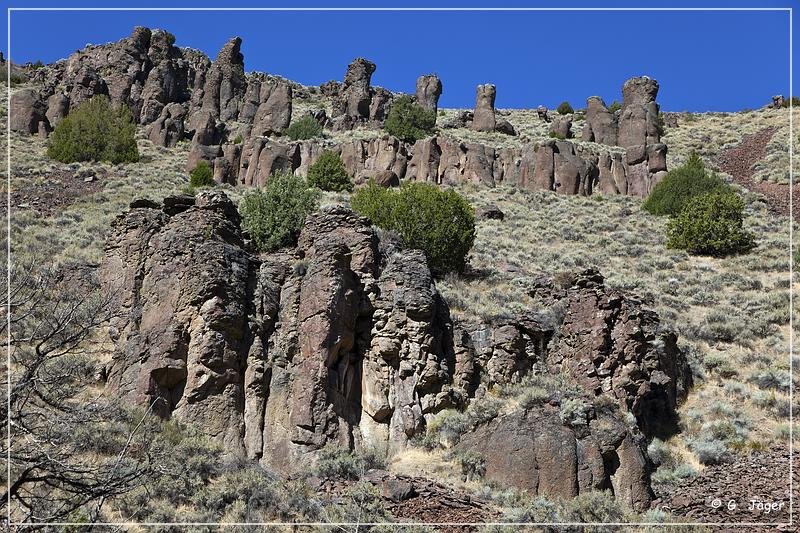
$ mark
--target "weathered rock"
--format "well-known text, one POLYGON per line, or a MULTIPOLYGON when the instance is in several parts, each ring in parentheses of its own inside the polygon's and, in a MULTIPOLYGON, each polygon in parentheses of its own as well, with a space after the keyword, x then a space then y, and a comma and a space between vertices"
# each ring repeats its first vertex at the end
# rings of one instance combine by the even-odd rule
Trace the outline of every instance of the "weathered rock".
POLYGON ((496 89, 493 84, 484 84, 477 87, 476 101, 474 115, 471 127, 477 131, 490 132, 494 131, 496 124, 494 103, 495 105, 496 89))
POLYGON ((446 129, 464 128, 469 126, 472 122, 473 118, 473 112, 466 110, 460 110, 454 115, 440 122, 441 128, 446 129))
POLYGON ((513 136, 517 134, 517 133, 513 125, 507 120, 503 118, 496 119, 495 131, 508 135, 512 135, 513 136))
POLYGON ((545 404, 523 412, 516 412, 494 420, 463 437, 455 449, 478 455, 485 461, 485 479, 526 490, 532 495, 540 495, 552 499, 558 498, 569 499, 583 493, 602 490, 611 490, 618 501, 639 511, 647 509, 653 499, 649 481, 649 463, 640 440, 630 432, 621 419, 610 412, 591 413, 588 423, 582 427, 574 427, 563 422, 556 407, 545 404))
POLYGON ((547 123, 549 123, 551 119, 549 118, 547 107, 541 105, 537 107, 537 115, 539 119, 547 123))
POLYGON ((204 109, 212 111, 224 122, 238 117, 238 112, 247 88, 247 82, 244 72, 244 59, 240 49, 242 41, 240 37, 234 37, 225 44, 221 49, 207 74, 203 88, 203 100, 202 105, 204 109))
POLYGON ((435 112, 438 112, 438 101, 442 91, 442 86, 441 81, 437 75, 433 74, 420 76, 416 82, 416 100, 419 105, 435 112))
POLYGON ((567 139, 572 138, 572 115, 558 115, 552 120, 550 127, 550 134, 560 139, 567 139))
POLYGON ((50 125, 54 128, 60 120, 64 118, 68 114, 70 102, 68 97, 61 93, 56 93, 48 97, 46 107, 47 109, 46 116, 50 125))
POLYGON ((685 397, 691 382, 691 375, 685 358, 678 348, 675 334, 661 329, 657 314, 644 309, 641 302, 604 287, 602 276, 595 270, 588 270, 573 277, 570 288, 566 290, 564 317, 548 348, 548 364, 555 370, 568 373, 586 390, 598 394, 608 394, 635 416, 643 432, 648 435, 662 435, 674 429, 676 407, 685 397))
POLYGON ((164 107, 158 119, 149 126, 147 130, 148 137, 154 145, 166 147, 173 147, 184 138, 184 122, 187 112, 184 106, 178 103, 171 103, 164 107))
POLYGON ((617 145, 618 128, 616 115, 610 112, 601 98, 596 96, 592 96, 587 99, 587 106, 584 127, 581 134, 582 141, 591 141, 608 145, 617 145))
POLYGON ((372 75, 376 68, 375 64, 363 58, 356 58, 348 67, 339 93, 341 100, 340 106, 334 116, 338 114, 344 114, 356 120, 364 120, 369 119, 370 115, 371 89, 370 84, 372 75))
POLYGON ((380 87, 376 87, 371 90, 369 113, 369 119, 381 125, 385 119, 386 119, 394 97, 391 91, 380 87))
POLYGON ((783 95, 774 95, 776 96, 772 96, 772 100, 771 107, 775 109, 777 109, 783 107, 785 103, 785 99, 783 95))
POLYGON ((504 220, 505 216, 504 212, 500 208, 495 205, 488 205, 478 210, 477 217, 482 220, 504 220))
POLYGON ((10 127, 12 131, 16 131, 31 134, 39 132, 40 123, 48 124, 45 114, 45 106, 36 91, 32 89, 22 89, 12 93, 10 101, 10 127))
POLYGON ((401 184, 398 175, 392 170, 388 169, 376 172, 372 178, 376 184, 386 188, 393 187, 397 187, 401 184))
POLYGON ((101 275, 105 287, 118 295, 121 314, 111 325, 117 348, 109 378, 109 387, 123 399, 144 406, 152 405, 155 412, 163 416, 172 416, 200 428, 221 442, 229 453, 241 455, 244 425, 241 416, 243 397, 242 376, 246 363, 248 339, 248 290, 252 259, 244 252, 235 208, 225 195, 209 191, 200 193, 195 204, 171 215, 150 207, 135 208, 117 219, 106 247, 106 256, 101 275))
POLYGON ((282 133, 290 124, 292 112, 292 90, 289 84, 281 80, 269 80, 260 84, 260 92, 259 101, 261 102, 256 111, 253 120, 253 127, 251 131, 252 135, 264 136, 282 133))
POLYGON ((623 86, 623 96, 622 107, 620 111, 618 141, 619 146, 627 148, 657 143, 660 141, 660 131, 658 118, 659 108, 655 100, 659 87, 656 81, 647 77, 640 77, 627 80, 623 86))

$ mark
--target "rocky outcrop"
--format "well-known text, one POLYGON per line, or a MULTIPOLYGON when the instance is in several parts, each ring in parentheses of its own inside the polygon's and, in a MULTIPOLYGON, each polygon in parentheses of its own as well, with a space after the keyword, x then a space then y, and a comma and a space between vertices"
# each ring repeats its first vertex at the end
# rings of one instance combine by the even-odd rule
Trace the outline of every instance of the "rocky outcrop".
POLYGON ((605 287, 602 275, 595 270, 587 270, 573 277, 566 288, 560 291, 547 281, 533 290, 532 296, 548 301, 558 302, 563 309, 563 316, 548 347, 547 363, 553 372, 569 374, 586 390, 596 395, 606 394, 615 399, 621 407, 634 415, 641 430, 648 435, 664 435, 673 430, 675 408, 685 397, 691 382, 686 359, 677 347, 677 338, 674 333, 662 330, 658 317, 654 312, 643 309, 642 303, 623 294, 605 287))
POLYGON ((442 91, 442 86, 440 78, 434 74, 420 76, 416 82, 416 100, 418 104, 427 109, 438 112, 438 101, 442 91))
POLYGON ((550 133, 551 137, 555 137, 561 139, 567 139, 572 138, 572 115, 557 115, 552 121, 550 125, 550 133))
POLYGON ((333 112, 331 116, 333 128, 339 130, 347 130, 370 120, 382 122, 385 117, 392 100, 392 93, 379 87, 373 88, 370 84, 376 64, 360 56, 348 65, 344 78, 344 82, 340 85, 330 85, 326 90, 333 95, 333 112))
POLYGON ((171 103, 181 103, 189 101, 210 62, 205 56, 194 51, 174 47, 174 35, 164 31, 136 27, 129 37, 116 42, 100 45, 89 45, 68 58, 37 70, 34 81, 41 85, 43 97, 48 99, 48 113, 60 118, 70 109, 98 94, 108 95, 113 105, 126 105, 131 109, 135 121, 148 124, 159 118, 164 107, 171 103))
MULTIPOLYGON (((100 274, 105 290, 115 295, 119 313, 108 328, 116 350, 107 375, 110 392, 123 400, 192 424, 223 444, 229 454, 256 460, 282 471, 291 471, 313 461, 316 451, 330 445, 381 450, 391 455, 424 433, 431 417, 445 409, 458 409, 497 386, 520 382, 531 373, 562 375, 581 386, 587 398, 604 397, 635 416, 646 436, 659 433, 658 423, 669 424, 688 383, 688 371, 671 333, 660 331, 656 317, 634 300, 604 288, 597 272, 582 272, 562 286, 544 277, 536 283, 534 296, 542 306, 511 321, 493 324, 454 325, 421 251, 399 249, 391 241, 381 243, 368 221, 341 206, 328 207, 308 217, 294 252, 256 256, 249 248, 234 206, 222 192, 204 191, 196 197, 167 197, 162 204, 140 200, 114 222, 100 274)), ((508 414, 464 437, 460 443, 486 455, 488 476, 550 496, 568 496, 584 490, 607 488, 637 508, 646 501, 649 466, 639 438, 609 408, 585 409, 585 424, 566 420, 546 404, 519 415, 508 414), (527 469, 509 469, 503 456, 513 449, 531 456, 527 469)))
POLYGON ((640 438, 628 428, 619 416, 610 411, 590 410, 585 419, 576 424, 565 424, 557 404, 547 404, 527 410, 509 413, 490 422, 462 438, 455 450, 477 455, 483 461, 486 479, 552 498, 572 499, 582 493, 605 490, 610 490, 618 501, 634 509, 641 511, 648 509, 653 497, 650 485, 650 466, 640 438))
MULTIPOLYGON (((258 88, 258 96, 252 118, 251 136, 267 136, 281 133, 290 125, 292 113, 292 88, 285 80, 277 79, 267 79, 260 82, 251 83, 248 92, 252 88, 258 88)), ((240 120, 251 117, 240 116, 240 120)))
POLYGON ((182 105, 175 102, 164 107, 161 112, 159 118, 150 125, 147 130, 147 135, 151 142, 157 146, 172 147, 184 138, 184 122, 187 113, 186 108, 182 105))
POLYGON ((244 58, 240 51, 241 37, 234 37, 222 47, 207 73, 203 87, 203 93, 202 108, 216 113, 220 120, 225 121, 236 119, 247 87, 247 82, 244 72, 244 58))
POLYGON ((30 134, 40 132, 46 134, 49 128, 49 124, 46 114, 46 106, 42 101, 37 91, 30 89, 23 89, 12 92, 10 103, 10 130, 30 134))
POLYGON ((471 128, 477 131, 490 132, 495 130, 496 123, 495 114, 495 109, 496 87, 492 84, 484 84, 477 87, 475 108, 471 128))
MULTIPOLYGON (((582 140, 598 142, 602 144, 619 146, 625 149, 625 180, 617 180, 615 187, 603 187, 602 190, 615 190, 620 193, 645 197, 655 184, 663 178, 667 167, 666 162, 667 147, 660 142, 662 122, 658 105, 655 100, 659 89, 658 83, 652 79, 644 76, 627 80, 623 86, 623 100, 621 109, 616 113, 611 113, 599 97, 590 97, 587 101, 586 123, 581 134, 582 140)), ((608 165, 600 165, 608 172, 608 165)))
POLYGON ((585 119, 585 124, 581 134, 581 140, 586 141, 595 142, 608 145, 617 145, 618 127, 618 116, 610 112, 601 98, 596 96, 592 96, 587 99, 587 105, 585 119))

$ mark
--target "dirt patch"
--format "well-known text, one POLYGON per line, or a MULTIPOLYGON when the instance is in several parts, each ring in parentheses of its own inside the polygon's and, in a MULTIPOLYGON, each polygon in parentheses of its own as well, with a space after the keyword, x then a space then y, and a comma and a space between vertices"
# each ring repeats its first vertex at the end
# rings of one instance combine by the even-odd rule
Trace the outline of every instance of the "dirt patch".
MULTIPOLYGON (((675 486, 654 486, 658 498, 653 505, 677 516, 701 523, 789 523, 789 452, 787 447, 775 447, 767 450, 755 452, 735 463, 709 466, 695 477, 684 481, 675 486)), ((798 467, 800 463, 795 455, 793 476, 795 488, 800 482, 798 467)), ((749 526, 747 531, 775 531, 775 526, 749 526)))
MULTIPOLYGON (((389 511, 396 522, 415 522, 431 524, 439 524, 431 528, 442 533, 457 533, 477 531, 479 527, 456 525, 460 524, 479 524, 498 519, 500 515, 499 510, 489 503, 463 492, 426 478, 391 474, 382 470, 370 470, 360 479, 373 485, 381 495, 381 506, 389 511)), ((325 479, 320 482, 318 492, 334 498, 343 494, 353 485, 353 481, 325 479)))
MULTIPOLYGON (((49 217, 61 211, 81 198, 95 193, 101 190, 107 174, 106 170, 73 172, 68 170, 57 170, 35 180, 16 180, 12 178, 11 185, 11 208, 12 212, 19 210, 33 210, 42 216, 49 217)), ((7 209, 6 202, 2 202, 0 213, 5 214, 7 209)))
MULTIPOLYGON (((790 210, 789 185, 767 182, 757 182, 752 179, 754 172, 753 166, 766 156, 768 144, 777 130, 775 127, 769 127, 750 135, 745 136, 740 144, 724 150, 718 155, 716 162, 722 170, 731 175, 735 181, 750 190, 761 194, 765 196, 772 211, 788 217, 790 210)), ((800 220, 800 196, 793 194, 793 214, 795 220, 800 220)))

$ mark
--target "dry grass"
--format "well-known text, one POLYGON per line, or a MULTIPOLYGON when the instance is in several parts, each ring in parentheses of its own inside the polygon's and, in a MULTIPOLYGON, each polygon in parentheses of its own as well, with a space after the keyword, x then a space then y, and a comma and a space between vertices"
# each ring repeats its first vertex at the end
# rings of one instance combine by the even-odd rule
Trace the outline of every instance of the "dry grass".
MULTIPOLYGON (((460 189, 477 208, 492 203, 505 212, 506 221, 480 221, 471 260, 475 276, 446 278, 438 284, 457 320, 472 321, 511 317, 533 305, 526 292, 533 275, 597 266, 606 276, 609 285, 635 292, 660 314, 665 323, 679 332, 682 345, 689 353, 699 380, 687 403, 681 409, 685 430, 671 445, 686 456, 690 440, 701 433, 706 420, 730 415, 722 406, 736 407, 734 415, 746 428, 745 449, 785 438, 788 376, 788 222, 770 213, 760 197, 747 193, 747 226, 758 235, 758 247, 750 254, 726 258, 699 258, 664 248, 665 220, 642 212, 639 199, 627 197, 567 197, 548 192, 519 190, 505 187, 491 189, 466 186, 460 189)), ((63 165, 45 158, 46 140, 13 134, 11 140, 13 170, 11 188, 47 180, 48 174, 58 169, 106 168, 109 174, 100 192, 83 198, 49 219, 12 206, 12 243, 15 254, 46 253, 58 262, 75 261, 99 262, 110 222, 137 196, 157 199, 180 191, 187 181, 185 167, 188 145, 183 142, 173 149, 158 148, 140 137, 141 162, 115 166, 104 164, 63 165)), ((743 135, 786 120, 785 110, 764 110, 734 114, 702 114, 667 131, 664 139, 670 148, 670 164, 674 166, 694 150, 711 157, 724 147, 740 141, 743 135)), ((501 112, 521 133, 516 137, 451 129, 446 133, 465 140, 485 141, 497 147, 519 142, 546 138, 546 127, 531 109, 501 112)), ((780 182, 778 148, 773 146, 760 175, 780 182)), ((382 135, 376 131, 360 130, 328 136, 328 142, 382 135)), ((327 195, 323 203, 347 202, 347 195, 327 195)), ((242 195, 242 189, 228 188, 235 201, 242 195)), ((4 109, 6 95, 0 90, 0 107, 4 109)))
POLYGON ((639 199, 628 197, 567 197, 548 192, 533 192, 500 187, 494 189, 466 187, 460 189, 476 207, 494 204, 506 213, 505 221, 480 221, 470 263, 478 274, 466 277, 448 277, 438 284, 457 320, 473 322, 509 318, 533 304, 527 293, 532 277, 541 272, 552 273, 595 266, 603 272, 610 286, 631 291, 659 313, 664 323, 678 331, 683 348, 690 354, 699 382, 682 411, 685 429, 674 445, 684 447, 684 440, 696 437, 720 403, 736 407, 736 414, 747 428, 746 447, 757 447, 782 438, 780 425, 786 422, 788 403, 788 222, 772 214, 759 196, 747 194, 747 226, 758 235, 759 246, 749 255, 720 258, 695 257, 665 247, 665 219, 642 212, 639 199))
MULTIPOLYGON (((695 152, 712 160, 723 149, 740 143, 745 135, 756 133, 768 127, 775 127, 777 130, 768 146, 767 155, 763 161, 755 165, 753 180, 789 183, 789 110, 764 108, 734 113, 688 113, 678 116, 678 128, 667 128, 662 140, 668 147, 668 165, 671 169, 682 163, 691 152, 695 152)), ((800 110, 795 110, 794 120, 800 119, 800 110)), ((799 168, 797 164, 793 173, 797 174, 799 168)))

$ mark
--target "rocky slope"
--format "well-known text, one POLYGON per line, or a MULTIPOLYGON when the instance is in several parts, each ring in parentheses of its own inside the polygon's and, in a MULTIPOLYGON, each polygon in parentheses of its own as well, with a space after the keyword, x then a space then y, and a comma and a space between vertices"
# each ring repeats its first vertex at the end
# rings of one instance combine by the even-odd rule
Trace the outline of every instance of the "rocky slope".
POLYGON ((583 424, 559 419, 559 401, 501 417, 458 444, 487 456, 487 476, 547 495, 564 496, 609 487, 627 504, 641 510, 650 503, 649 473, 651 468, 643 447, 649 437, 667 430, 690 381, 688 366, 671 333, 660 329, 657 317, 623 294, 606 289, 597 271, 581 272, 562 286, 543 278, 537 290, 543 305, 516 320, 464 329, 453 323, 421 253, 380 241, 368 222, 340 205, 324 209, 307 220, 295 255, 254 255, 240 227, 237 210, 222 192, 208 191, 193 197, 169 197, 161 205, 139 200, 115 222, 101 270, 106 292, 117 295, 120 313, 109 329, 117 349, 108 372, 108 390, 125 400, 194 425, 224 444, 227 453, 256 460, 285 473, 314 461, 315 452, 329 445, 394 454, 424 435, 431 417, 447 409, 462 408, 501 385, 518 382, 530 374, 566 375, 590 398, 608 397, 609 405, 587 411, 583 424), (480 435, 520 434, 521 441, 505 440, 501 447, 480 435), (533 455, 522 469, 507 446, 533 455), (625 412, 633 414, 633 425, 625 421, 625 412))
MULTIPOLYGON (((280 135, 292 121, 294 106, 300 102, 302 108, 330 132, 380 130, 396 95, 370 83, 376 64, 359 57, 348 66, 343 82, 330 81, 318 87, 308 87, 261 73, 246 74, 238 36, 224 45, 213 62, 197 50, 175 47, 174 36, 165 31, 136 27, 130 37, 114 43, 88 47, 63 60, 33 71, 33 87, 15 92, 11 100, 12 130, 46 135, 69 111, 95 94, 107 94, 113 103, 129 106, 136 121, 147 126, 147 134, 155 145, 170 147, 183 139, 191 139, 192 147, 187 165, 190 170, 202 159, 210 162, 218 183, 261 185, 276 171, 289 170, 302 175, 326 148, 340 152, 349 171, 359 182, 391 170, 398 178, 449 184, 466 182, 493 185, 501 182, 526 188, 552 190, 571 195, 591 193, 645 195, 666 171, 666 146, 659 141, 662 133, 657 102, 658 82, 646 77, 628 79, 622 89, 622 108, 612 114, 600 98, 590 97, 580 143, 571 142, 573 115, 556 117, 550 126, 552 138, 526 139, 516 147, 462 141, 447 132, 454 128, 516 136, 515 126, 495 112, 496 86, 488 84, 477 87, 475 112, 464 112, 444 122, 434 136, 410 144, 381 133, 346 139, 291 142, 280 135)), ((423 75, 417 80, 415 100, 436 112, 443 85, 435 75, 423 75)), ((546 110, 539 115, 546 124, 551 121, 546 110)))

